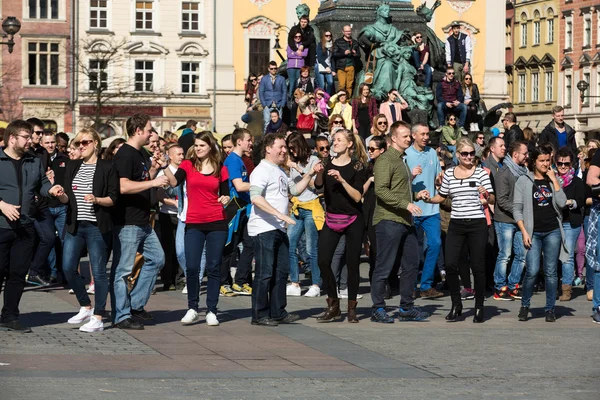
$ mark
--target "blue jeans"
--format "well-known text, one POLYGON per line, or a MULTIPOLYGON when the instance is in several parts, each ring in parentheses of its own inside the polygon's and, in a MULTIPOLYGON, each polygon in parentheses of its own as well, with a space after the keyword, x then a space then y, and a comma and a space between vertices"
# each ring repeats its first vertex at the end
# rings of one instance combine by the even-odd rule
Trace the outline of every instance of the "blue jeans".
POLYGON ((523 296, 521 302, 522 307, 530 307, 530 303, 533 292, 533 288, 537 278, 540 266, 541 256, 543 252, 543 258, 546 292, 546 302, 545 311, 553 310, 555 305, 558 281, 557 274, 557 264, 561 246, 561 234, 559 228, 548 232, 533 232, 531 239, 532 244, 526 255, 526 273, 523 286, 523 296))
POLYGON ((464 127, 467 115, 467 107, 464 103, 460 103, 458 106, 450 108, 447 107, 445 102, 439 102, 437 105, 437 113, 440 126, 443 126, 445 122, 445 117, 448 112, 452 112, 454 114, 459 113, 458 117, 459 121, 458 122, 460 127, 464 127))
POLYGON ((252 296, 252 320, 257 321, 263 318, 270 318, 278 320, 285 318, 288 314, 285 308, 287 307, 286 288, 287 278, 289 274, 289 242, 287 234, 279 229, 262 233, 253 237, 255 256, 255 273, 252 296))
MULTIPOLYGON (((588 291, 593 289, 594 287, 594 271, 592 268, 591 264, 586 260, 585 266, 586 270, 586 278, 585 282, 586 290, 588 291)), ((587 241, 588 236, 589 220, 590 216, 585 216, 584 219, 584 230, 587 241)))
POLYGON ((83 249, 87 247, 89 254, 89 262, 92 268, 92 273, 95 285, 94 306, 94 315, 104 315, 109 287, 107 273, 107 265, 112 238, 112 233, 102 234, 96 224, 88 221, 79 221, 75 236, 66 231, 63 248, 63 271, 70 287, 74 292, 81 307, 91 305, 91 301, 85 287, 84 281, 79 275, 77 269, 83 249))
POLYGON ((147 224, 143 226, 132 225, 114 226, 113 260, 110 277, 110 288, 113 323, 118 323, 130 317, 132 309, 138 311, 143 309, 149 299, 159 273, 165 262, 165 255, 159 240, 151 225, 147 224), (127 280, 133 269, 135 258, 137 252, 141 253, 145 259, 135 285, 132 290, 128 293, 127 280))
POLYGON ((305 231, 306 244, 312 277, 312 285, 321 285, 320 270, 318 266, 317 256, 318 240, 318 232, 313 218, 312 211, 299 208, 299 215, 290 214, 290 218, 296 221, 296 225, 291 225, 288 227, 289 249, 290 258, 289 262, 290 266, 290 281, 294 283, 299 283, 298 258, 297 249, 300 238, 305 231))
POLYGON ((319 66, 318 62, 315 62, 314 69, 315 78, 316 84, 318 88, 325 89, 324 85, 324 81, 323 74, 320 73, 319 66))
POLYGON ((288 97, 292 102, 293 100, 293 94, 296 87, 297 82, 300 76, 300 68, 289 68, 287 69, 288 79, 288 97))
MULTIPOLYGON (((594 290, 593 299, 593 310, 599 310, 600 312, 600 290, 594 290)), ((593 284, 596 288, 600 288, 600 271, 592 271, 593 277, 593 284)))
MULTIPOLYGON (((263 134, 266 130, 267 126, 269 123, 271 119, 270 118, 271 106, 269 105, 270 106, 265 106, 263 110, 263 134)), ((282 118, 282 108, 278 106, 277 110, 279 113, 279 117, 282 118)))
POLYGON ((441 247, 441 226, 440 213, 428 216, 421 216, 414 217, 414 225, 416 229, 422 228, 426 236, 426 244, 425 257, 421 279, 420 291, 429 290, 432 286, 434 279, 435 270, 441 247))
POLYGON ((576 251, 578 237, 582 226, 573 227, 568 222, 563 224, 563 228, 565 235, 565 241, 566 246, 569 256, 568 261, 562 264, 562 284, 567 285, 573 285, 574 280, 575 276, 575 267, 574 263, 575 255, 575 249, 576 251))
POLYGON ((517 284, 519 284, 525 263, 525 248, 523 242, 522 235, 516 224, 500 222, 494 222, 498 244, 498 254, 494 271, 494 275, 495 289, 500 290, 505 286, 508 286, 509 290, 514 290, 517 284), (511 270, 507 280, 507 266, 513 252, 514 252, 514 258, 511 266, 511 270))
POLYGON ((216 314, 219 295, 220 281, 220 270, 223 250, 227 237, 227 231, 205 231, 193 228, 186 228, 185 235, 185 245, 187 278, 186 280, 188 288, 188 309, 194 309, 198 312, 200 287, 199 270, 202 256, 206 248, 206 265, 208 278, 207 283, 207 295, 206 302, 208 310, 216 314))
MULTIPOLYGON (((185 276, 187 277, 186 259, 185 250, 185 229, 186 223, 178 219, 178 222, 176 234, 176 254, 179 265, 181 265, 185 276)), ((206 246, 203 250, 199 268, 199 278, 201 283, 204 274, 206 263, 206 246)))
MULTIPOLYGON (((67 206, 52 207, 49 207, 50 214, 51 214, 54 221, 54 225, 60 241, 63 245, 65 236, 65 226, 67 214, 67 206)), ((49 254, 47 259, 48 265, 50 269, 52 278, 57 276, 56 257, 56 253, 55 246, 52 246, 49 254)))

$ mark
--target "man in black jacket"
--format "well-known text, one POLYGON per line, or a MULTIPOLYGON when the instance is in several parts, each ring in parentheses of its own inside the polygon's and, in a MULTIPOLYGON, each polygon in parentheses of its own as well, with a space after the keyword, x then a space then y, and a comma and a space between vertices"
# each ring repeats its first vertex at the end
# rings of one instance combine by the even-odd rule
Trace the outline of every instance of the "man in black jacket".
POLYGON ((539 145, 546 143, 550 143, 556 152, 560 148, 565 146, 569 147, 573 154, 577 154, 577 147, 575 137, 575 130, 566 123, 564 121, 564 108, 558 105, 552 108, 553 121, 550 122, 543 130, 539 138, 539 145))
POLYGON ((520 127, 516 124, 517 120, 516 115, 512 112, 507 112, 502 121, 505 130, 503 140, 504 138, 506 149, 510 149, 511 144, 517 141, 525 141, 524 135, 520 127))
POLYGON ((360 61, 360 48, 357 40, 352 39, 352 29, 350 25, 343 26, 343 36, 334 42, 332 56, 335 61, 335 67, 338 78, 338 90, 346 90, 350 99, 352 96, 352 88, 354 83, 355 69, 360 61))
POLYGON ((296 46, 294 40, 294 36, 299 32, 302 36, 302 44, 298 46, 299 50, 309 49, 307 55, 304 59, 305 66, 313 68, 316 63, 316 45, 315 34, 312 26, 309 25, 309 17, 306 15, 302 15, 298 24, 293 26, 290 30, 288 37, 288 44, 293 50, 296 46))

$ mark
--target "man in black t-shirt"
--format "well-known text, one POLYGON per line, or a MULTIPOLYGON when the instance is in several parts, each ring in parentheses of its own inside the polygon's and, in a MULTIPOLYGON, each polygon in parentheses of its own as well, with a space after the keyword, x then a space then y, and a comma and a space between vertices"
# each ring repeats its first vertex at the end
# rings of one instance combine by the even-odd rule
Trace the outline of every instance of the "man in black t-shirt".
POLYGON ((152 292, 157 277, 165 262, 165 256, 157 236, 150 225, 151 189, 168 185, 168 180, 165 176, 155 177, 164 162, 164 156, 158 152, 151 161, 149 155, 142 147, 147 144, 152 133, 152 128, 149 116, 137 114, 127 119, 126 126, 128 141, 120 149, 114 160, 120 182, 120 194, 114 214, 114 229, 113 262, 111 270, 111 293, 112 315, 114 326, 123 329, 144 329, 142 324, 132 319, 134 317, 145 320, 151 320, 153 316, 143 309, 152 292), (145 260, 134 287, 129 293, 126 280, 132 271, 136 254, 139 249, 145 260))

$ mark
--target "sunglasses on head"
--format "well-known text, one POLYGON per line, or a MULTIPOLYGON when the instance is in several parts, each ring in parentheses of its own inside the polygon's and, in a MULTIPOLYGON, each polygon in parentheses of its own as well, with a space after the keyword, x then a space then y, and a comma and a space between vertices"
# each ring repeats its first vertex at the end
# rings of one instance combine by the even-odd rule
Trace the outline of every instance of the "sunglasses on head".
POLYGON ((470 156, 471 157, 475 157, 476 153, 475 151, 470 151, 472 152, 462 152, 458 153, 463 157, 465 157, 465 158, 470 156))
POLYGON ((374 152, 375 151, 380 149, 378 148, 372 147, 368 147, 368 151, 370 152, 374 152))
POLYGON ((557 162, 556 165, 559 167, 566 166, 568 166, 566 167, 571 166, 571 162, 557 162))
POLYGON ((319 147, 319 151, 323 151, 327 150, 328 151, 330 150, 330 146, 329 145, 327 146, 321 146, 319 147))

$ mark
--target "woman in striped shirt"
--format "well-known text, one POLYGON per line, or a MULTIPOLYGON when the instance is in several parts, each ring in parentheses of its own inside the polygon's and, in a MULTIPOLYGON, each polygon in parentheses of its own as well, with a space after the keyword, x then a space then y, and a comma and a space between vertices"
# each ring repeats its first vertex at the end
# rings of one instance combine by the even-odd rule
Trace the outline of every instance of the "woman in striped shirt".
POLYGON ((72 324, 87 323, 80 327, 80 331, 89 332, 98 332, 103 330, 102 318, 104 314, 108 292, 108 282, 106 271, 112 236, 112 219, 111 210, 116 202, 119 191, 118 177, 112 161, 98 159, 102 139, 94 129, 82 129, 73 141, 74 146, 81 152, 81 159, 70 161, 66 168, 64 187, 66 193, 59 198, 62 203, 68 203, 66 230, 63 251, 63 270, 69 285, 74 291, 81 307, 79 313, 67 321, 72 324), (95 286, 95 300, 93 308, 84 284, 77 271, 77 267, 83 250, 87 245, 95 286))
POLYGON ((446 317, 447 321, 456 321, 462 313, 462 306, 459 281, 459 269, 460 251, 466 241, 470 249, 471 266, 474 277, 475 289, 475 313, 473 322, 483 322, 484 318, 483 310, 485 286, 485 256, 488 233, 484 207, 489 204, 494 204, 494 198, 492 186, 488 175, 484 169, 475 165, 475 146, 468 138, 460 138, 456 144, 459 165, 446 170, 443 177, 442 185, 437 195, 427 201, 436 204, 442 203, 448 196, 452 199, 452 206, 451 216, 446 241, 446 277, 450 290, 452 302, 452 308, 446 317))

